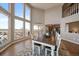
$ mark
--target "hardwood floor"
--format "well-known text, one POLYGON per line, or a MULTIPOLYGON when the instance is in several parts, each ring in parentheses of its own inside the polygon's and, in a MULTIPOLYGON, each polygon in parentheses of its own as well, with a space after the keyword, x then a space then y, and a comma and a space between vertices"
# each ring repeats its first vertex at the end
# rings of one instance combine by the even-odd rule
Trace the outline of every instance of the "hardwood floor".
MULTIPOLYGON (((31 40, 25 40, 23 41, 22 41, 12 45, 4 51, 1 53, 0 52, 0 56, 31 56, 32 54, 32 44, 31 40)), ((64 56, 79 56, 79 45, 77 44, 72 43, 64 40, 62 40, 60 45, 59 54, 59 55, 64 56)), ((50 38, 48 42, 51 43, 49 42, 53 42, 55 41, 51 41, 50 38)))
POLYGON ((22 41, 12 45, 0 54, 2 56, 27 56, 31 55, 32 47, 31 49, 32 44, 31 46, 31 40, 24 40, 26 41, 22 41))
POLYGON ((64 40, 62 40, 61 43, 59 53, 60 55, 69 56, 79 56, 79 45, 77 44, 72 43, 64 40))

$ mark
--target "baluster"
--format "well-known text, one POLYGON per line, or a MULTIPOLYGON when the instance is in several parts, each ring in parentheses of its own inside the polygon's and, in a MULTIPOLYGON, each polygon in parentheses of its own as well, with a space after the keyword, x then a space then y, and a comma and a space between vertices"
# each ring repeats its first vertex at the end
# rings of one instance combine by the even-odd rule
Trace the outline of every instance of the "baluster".
POLYGON ((76 10, 77 10, 76 7, 76 3, 74 4, 75 10, 75 15, 77 13, 76 10))
POLYGON ((70 16, 71 14, 71 5, 70 7, 70 16))
POLYGON ((65 16, 65 9, 64 11, 64 18, 65 16))
POLYGON ((66 12, 68 17, 69 12, 69 8, 68 7, 66 12))
POLYGON ((75 3, 73 6, 73 14, 75 14, 75 3))
POLYGON ((69 8, 69 17, 70 15, 70 6, 69 8))
POLYGON ((72 14, 75 14, 75 3, 73 7, 74 9, 74 13, 72 14))
POLYGON ((67 17, 69 13, 68 9, 69 9, 68 7, 66 13, 68 14, 66 15, 67 17))
POLYGON ((66 8, 64 12, 65 16, 66 18, 66 8))
POLYGON ((79 12, 79 2, 78 4, 78 14, 79 12))
POLYGON ((70 10, 70 11, 71 16, 73 12, 72 7, 71 5, 70 10))
POLYGON ((68 16, 68 7, 66 10, 66 16, 68 16))
POLYGON ((78 3, 76 3, 76 11, 78 14, 78 3))
POLYGON ((76 14, 76 4, 75 2, 74 7, 75 13, 73 14, 76 14))
POLYGON ((73 13, 73 4, 71 7, 71 16, 73 13))
POLYGON ((64 17, 66 17, 66 8, 64 11, 64 17))
POLYGON ((78 11, 78 5, 77 7, 78 4, 76 2, 76 14, 78 13, 77 9, 78 11))
POLYGON ((73 6, 74 8, 74 6, 73 4, 72 7, 72 16, 74 12, 73 6))
POLYGON ((63 9, 62 16, 63 18, 64 16, 64 11, 63 9))
POLYGON ((64 11, 62 6, 62 17, 64 17, 64 11))

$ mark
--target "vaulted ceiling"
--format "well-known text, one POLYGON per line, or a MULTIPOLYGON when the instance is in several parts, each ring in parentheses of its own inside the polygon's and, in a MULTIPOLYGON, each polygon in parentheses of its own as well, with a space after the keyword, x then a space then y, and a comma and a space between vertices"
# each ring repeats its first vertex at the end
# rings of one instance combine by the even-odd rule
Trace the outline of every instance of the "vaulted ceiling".
POLYGON ((31 6, 37 8, 45 10, 49 8, 52 8, 58 6, 62 6, 64 4, 62 3, 30 3, 31 6))

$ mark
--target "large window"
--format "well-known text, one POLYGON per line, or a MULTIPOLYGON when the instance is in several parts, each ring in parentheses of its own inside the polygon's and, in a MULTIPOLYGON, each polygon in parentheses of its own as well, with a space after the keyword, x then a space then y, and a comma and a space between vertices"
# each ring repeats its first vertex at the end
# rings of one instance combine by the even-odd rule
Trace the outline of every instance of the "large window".
POLYGON ((26 20, 29 20, 30 22, 31 18, 31 10, 27 5, 25 11, 25 16, 26 20))
POLYGON ((21 3, 16 3, 15 6, 15 16, 18 16, 23 18, 23 4, 21 3))
POLYGON ((15 34, 14 32, 15 36, 15 40, 18 39, 22 38, 23 36, 23 21, 15 19, 15 34))
POLYGON ((9 42, 8 35, 8 16, 5 15, 0 13, 0 47, 1 47, 7 43, 9 42))
POLYGON ((9 4, 7 3, 0 3, 0 6, 3 8, 8 11, 9 9, 9 4))
POLYGON ((25 38, 23 37, 28 35, 28 33, 30 33, 31 29, 30 31, 31 23, 31 18, 30 13, 31 15, 31 9, 29 7, 25 6, 23 6, 27 4, 19 3, 12 4, 10 3, 0 3, 0 8, 1 6, 0 11, 0 48, 7 44, 8 43, 9 43, 15 40, 20 39, 18 40, 23 39, 25 38), (12 9, 9 9, 9 5, 11 8, 12 9), (13 7, 14 5, 14 9, 13 7), (13 26, 15 27, 12 27, 13 26))
POLYGON ((30 23, 29 22, 25 22, 25 33, 26 37, 29 31, 30 33, 30 23))

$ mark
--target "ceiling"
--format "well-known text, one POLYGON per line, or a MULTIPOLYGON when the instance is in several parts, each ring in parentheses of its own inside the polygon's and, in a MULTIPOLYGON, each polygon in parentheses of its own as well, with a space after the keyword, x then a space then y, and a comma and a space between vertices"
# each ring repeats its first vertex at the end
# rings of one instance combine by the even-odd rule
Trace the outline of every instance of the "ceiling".
POLYGON ((52 7, 59 6, 60 5, 61 7, 62 3, 30 3, 31 6, 37 8, 45 10, 52 7))

